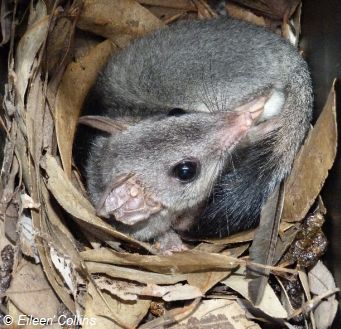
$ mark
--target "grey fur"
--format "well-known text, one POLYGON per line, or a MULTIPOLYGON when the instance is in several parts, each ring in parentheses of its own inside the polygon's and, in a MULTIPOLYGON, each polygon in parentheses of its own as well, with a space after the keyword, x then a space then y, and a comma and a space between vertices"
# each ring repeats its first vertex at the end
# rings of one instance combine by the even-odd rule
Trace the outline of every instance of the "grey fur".
POLYGON ((85 171, 90 195, 95 204, 108 183, 117 175, 132 169, 143 174, 147 185, 154 190, 173 211, 153 218, 132 228, 116 223, 116 227, 144 240, 160 236, 174 227, 187 231, 187 235, 222 236, 254 226, 257 222, 261 205, 275 187, 289 172, 294 158, 309 126, 312 108, 312 95, 311 82, 307 65, 295 49, 286 41, 269 31, 237 20, 222 18, 206 21, 186 21, 153 33, 135 41, 125 49, 112 57, 99 77, 87 103, 87 113, 99 113, 115 118, 125 116, 132 116, 142 121, 119 135, 97 137, 92 146, 85 171), (279 114, 264 118, 264 122, 254 127, 232 155, 214 147, 217 142, 217 131, 221 131, 221 112, 230 111, 262 95, 271 94, 284 95, 284 103, 279 114), (170 165, 187 156, 199 157, 203 166, 201 178, 183 188, 169 178, 168 172, 170 165), (186 212, 191 212, 190 217, 196 218, 195 225, 178 225, 173 221, 186 217, 186 212), (178 117, 169 117, 165 115, 171 108, 182 108, 191 113, 178 117), (165 220, 169 214, 173 218, 165 220), (198 217, 199 209, 202 215, 198 217))

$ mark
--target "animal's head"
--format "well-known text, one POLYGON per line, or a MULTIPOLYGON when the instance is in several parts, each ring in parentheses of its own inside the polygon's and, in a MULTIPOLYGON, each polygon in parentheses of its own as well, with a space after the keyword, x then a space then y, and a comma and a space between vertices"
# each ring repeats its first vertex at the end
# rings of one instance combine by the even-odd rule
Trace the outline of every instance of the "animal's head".
POLYGON ((146 220, 152 215, 164 209, 171 211, 176 214, 184 213, 208 198, 212 185, 223 169, 226 157, 246 135, 262 112, 266 98, 262 97, 244 105, 232 112, 203 113, 199 112, 192 113, 177 109, 170 110, 167 115, 154 116, 135 123, 128 123, 121 119, 112 119, 101 117, 83 117, 82 122, 96 127, 109 133, 109 137, 99 137, 93 144, 87 170, 87 181, 90 194, 99 214, 104 217, 114 215, 115 219, 129 225, 146 220))

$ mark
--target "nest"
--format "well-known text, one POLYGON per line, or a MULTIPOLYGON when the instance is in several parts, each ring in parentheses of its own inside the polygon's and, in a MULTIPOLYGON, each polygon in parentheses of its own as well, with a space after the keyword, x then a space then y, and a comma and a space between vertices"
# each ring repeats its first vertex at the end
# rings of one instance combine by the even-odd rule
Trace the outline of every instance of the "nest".
MULTIPOLYGON (((8 46, 8 79, 6 83, 1 121, 6 137, 1 175, 1 243, 2 253, 1 280, 3 324, 11 318, 16 324, 39 324, 89 328, 200 328, 262 328, 275 323, 276 328, 290 328, 291 323, 310 329, 315 322, 323 329, 331 324, 337 308, 334 279, 319 259, 325 250, 326 240, 321 229, 326 211, 319 193, 335 158, 337 133, 335 117, 335 95, 332 89, 324 109, 297 156, 290 176, 285 183, 284 205, 276 243, 271 245, 271 263, 253 264, 248 255, 249 247, 258 230, 244 232, 219 240, 198 242, 191 250, 166 256, 158 255, 154 246, 134 239, 115 230, 104 220, 98 217, 87 197, 77 170, 72 164, 72 142, 84 99, 98 73, 112 53, 124 47, 133 39, 179 19, 208 18, 218 15, 204 0, 186 1, 148 0, 132 1, 79 0, 58 2, 37 0, 28 5, 4 1, 1 11, 2 43, 8 46), (258 301, 250 295, 249 283, 256 279, 245 275, 249 267, 260 269, 262 286, 258 301), (326 308, 330 317, 326 319, 326 308)), ((275 11, 273 1, 239 1, 243 5, 229 4, 226 8, 230 15, 272 28, 296 44, 298 39, 300 8, 298 1, 276 1, 275 11)))

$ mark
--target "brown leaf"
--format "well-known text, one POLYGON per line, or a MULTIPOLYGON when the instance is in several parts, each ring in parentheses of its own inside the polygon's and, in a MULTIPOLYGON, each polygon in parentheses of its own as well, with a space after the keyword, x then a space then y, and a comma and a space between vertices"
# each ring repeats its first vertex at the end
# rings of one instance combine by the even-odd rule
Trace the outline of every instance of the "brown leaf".
POLYGON ((205 252, 218 253, 224 250, 224 253, 230 256, 236 257, 236 258, 240 256, 244 251, 248 249, 249 245, 249 243, 243 243, 236 245, 230 246, 227 250, 226 244, 211 243, 207 243, 203 242, 192 249, 194 250, 201 251, 205 252))
MULTIPOLYGON (((308 273, 309 284, 311 292, 316 295, 321 295, 325 293, 329 290, 332 290, 336 288, 335 282, 333 276, 320 260, 308 273)), ((328 298, 324 300, 318 305, 314 311, 314 315, 316 322, 316 327, 319 329, 325 329, 329 328, 332 324, 336 314, 338 307, 338 303, 334 294, 328 298)))
MULTIPOLYGON (((117 266, 96 262, 85 262, 90 273, 102 273, 111 277, 120 278, 132 281, 136 281, 141 283, 148 284, 152 283, 157 284, 174 284, 181 281, 187 281, 192 286, 198 287, 203 293, 210 289, 217 283, 229 275, 230 271, 207 272, 197 273, 179 274, 173 273, 169 275, 138 270, 121 266, 117 266)), ((100 249, 97 253, 101 253, 100 249)))
POLYGON ((90 88, 94 83, 98 73, 106 62, 113 49, 110 41, 104 41, 92 49, 87 55, 68 65, 58 89, 56 98, 55 109, 55 119, 57 140, 61 158, 63 165, 65 171, 70 178, 71 174, 72 143, 83 102, 90 88))
POLYGON ((166 24, 168 24, 180 18, 180 17, 184 17, 188 13, 184 10, 171 8, 154 6, 148 6, 148 9, 153 15, 157 17, 166 24))
POLYGON ((170 8, 179 9, 187 11, 197 11, 197 9, 193 3, 189 0, 138 0, 139 3, 143 5, 156 6, 170 8))
POLYGON ((76 29, 75 32, 74 46, 73 53, 75 59, 81 58, 87 55, 92 48, 93 48, 103 41, 102 37, 99 36, 83 30, 76 29))
POLYGON ((81 29, 95 33, 107 38, 111 39, 114 43, 120 47, 124 47, 133 39, 151 31, 155 30, 164 26, 163 23, 146 9, 133 0, 85 0, 82 12, 79 20, 77 26, 81 29))
POLYGON ((24 259, 22 259, 15 272, 13 273, 13 277, 10 288, 7 290, 7 294, 12 302, 20 309, 22 313, 32 315, 33 317, 46 318, 54 317, 57 313, 57 309, 60 303, 57 297, 48 282, 40 264, 36 265, 29 262, 24 259))
POLYGON ((40 75, 38 73, 31 82, 27 97, 26 108, 26 120, 25 120, 27 131, 28 147, 35 165, 38 165, 41 155, 43 144, 43 134, 38 132, 42 132, 43 128, 43 122, 45 103, 44 91, 44 87, 41 81, 40 75))
POLYGON ((107 306, 96 292, 94 285, 90 284, 88 288, 88 292, 84 318, 94 319, 94 323, 85 322, 82 328, 85 329, 94 329, 92 328, 109 329, 136 328, 140 322, 145 316, 148 311, 150 304, 150 300, 146 299, 140 299, 134 302, 126 302, 119 299, 106 292, 102 292, 104 297, 111 310, 109 310, 107 306), (113 319, 113 313, 117 319, 118 320, 113 319))
POLYGON ((204 240, 211 243, 220 244, 229 244, 246 242, 251 241, 253 240, 254 236, 256 230, 254 229, 250 230, 249 230, 242 232, 237 233, 227 237, 226 238, 218 239, 204 240))
POLYGON ((258 16, 249 10, 230 2, 229 1, 226 5, 226 10, 229 16, 232 17, 246 21, 259 26, 268 26, 269 24, 264 17, 260 16, 258 16))
POLYGON ((21 252, 25 255, 33 258, 38 264, 39 260, 39 257, 37 249, 35 243, 36 243, 35 238, 34 228, 33 227, 32 220, 29 216, 22 214, 18 222, 18 231, 20 239, 20 240, 19 244, 21 252))
POLYGON ((233 0, 237 3, 248 8, 252 8, 256 12, 269 17, 273 19, 282 20, 286 20, 292 15, 300 1, 301 0, 233 0))
POLYGON ((94 278, 95 283, 99 289, 107 291, 123 300, 130 301, 137 300, 139 296, 161 297, 165 301, 169 302, 172 301, 187 300, 196 298, 202 295, 201 291, 197 288, 186 284, 164 285, 160 286, 153 283, 151 283, 144 285, 134 283, 115 279, 110 279, 103 277, 94 278))
POLYGON ((232 300, 216 299, 202 301, 193 313, 188 317, 178 323, 168 327, 172 329, 192 328, 207 328, 224 329, 228 328, 239 329, 260 329, 261 327, 254 322, 247 319, 245 312, 237 302, 232 300))
POLYGON ((66 59, 65 55, 70 55, 69 53, 72 43, 74 29, 73 26, 73 22, 67 17, 63 16, 59 17, 58 16, 53 18, 56 20, 55 25, 52 30, 49 34, 46 45, 46 51, 47 55, 45 59, 46 59, 46 69, 49 73, 52 77, 66 59))
POLYGON ((277 242, 275 254, 274 259, 274 264, 277 264, 280 259, 281 259, 283 255, 292 244, 294 241, 297 234, 299 230, 299 228, 292 226, 287 230, 280 235, 280 237, 277 242))
MULTIPOLYGON (((16 86, 18 93, 19 100, 24 105, 25 94, 29 79, 31 78, 32 68, 33 63, 36 56, 46 38, 48 26, 49 18, 48 16, 42 16, 36 23, 29 28, 20 40, 17 48, 16 57, 15 63, 16 63, 15 71, 17 76, 16 86)), ((42 13, 39 15, 43 15, 43 11, 42 13)))
POLYGON ((80 253, 82 257, 85 261, 89 261, 105 263, 116 265, 135 266, 160 273, 188 273, 201 271, 228 270, 235 268, 239 264, 238 260, 232 257, 221 254, 217 254, 194 251, 186 251, 179 253, 175 253, 170 256, 152 255, 143 255, 127 253, 121 253, 105 248, 101 248, 96 250, 88 250, 80 253))
MULTIPOLYGON (((274 191, 263 206, 261 211, 259 228, 258 227, 252 244, 249 251, 251 261, 260 264, 272 266, 274 258, 281 216, 283 208, 284 192, 284 184, 282 181, 279 186, 274 191)), ((261 301, 263 297, 264 291, 270 271, 270 269, 255 267, 252 264, 247 267, 248 274, 252 279, 249 283, 249 295, 254 305, 258 305, 261 301)))
POLYGON ((285 34, 288 33, 284 31, 284 29, 288 30, 288 25, 290 25, 290 29, 292 38, 291 39, 291 43, 296 47, 298 47, 301 31, 301 21, 302 7, 302 3, 300 3, 295 11, 293 15, 288 22, 283 22, 282 25, 282 36, 289 40, 288 35, 285 34))
POLYGON ((146 284, 152 284, 150 283, 159 284, 174 284, 188 279, 188 275, 182 274, 174 274, 174 273, 170 275, 166 274, 162 274, 145 271, 135 269, 121 266, 116 266, 108 264, 97 262, 86 262, 87 269, 91 273, 101 273, 114 278, 119 278, 127 280, 134 281, 146 284))
POLYGON ((203 0, 193 0, 193 1, 197 8, 198 12, 198 17, 201 18, 209 18, 216 17, 218 16, 216 12, 203 0))
MULTIPOLYGON (((278 318, 286 318, 288 315, 285 309, 284 309, 275 293, 268 283, 265 286, 263 298, 262 299, 257 307, 258 308, 270 316, 278 318)), ((248 291, 248 287, 250 280, 246 278, 245 273, 245 267, 241 266, 238 270, 229 276, 228 278, 221 282, 223 284, 238 292, 240 294, 245 298, 251 302, 251 299, 248 291)))
POLYGON ((231 271, 207 271, 209 272, 193 273, 188 273, 187 276, 187 280, 190 285, 197 287, 204 293, 205 293, 222 280, 224 279, 231 274, 231 271))
POLYGON ((318 261, 316 265, 308 272, 308 277, 309 281, 310 289, 311 292, 316 295, 325 293, 328 290, 334 289, 336 288, 335 281, 332 275, 326 267, 321 261, 318 261))
POLYGON ((319 193, 335 159, 337 143, 337 134, 335 93, 334 85, 329 95, 325 106, 313 129, 309 134, 294 162, 292 171, 286 182, 286 192, 282 220, 289 222, 300 221, 306 215, 319 193))
POLYGON ((1 38, 0 46, 2 46, 7 43, 10 39, 11 34, 12 14, 13 7, 11 1, 7 0, 3 0, 2 2, 1 0, 0 18, 1 32, 2 40, 1 38))
MULTIPOLYGON (((204 294, 219 282, 227 277, 231 274, 231 271, 206 271, 208 272, 192 273, 187 273, 187 279, 188 283, 199 288, 204 294)), ((224 250, 223 254, 237 258, 244 252, 246 251, 249 246, 248 242, 247 244, 238 245, 234 247, 224 250)), ((203 244, 198 245, 194 250, 213 253, 220 252, 226 246, 217 244, 205 244, 201 243, 203 244)))
POLYGON ((19 169, 19 164, 16 158, 13 157, 14 145, 9 140, 6 144, 5 153, 5 157, 2 169, 0 183, 2 185, 0 191, 0 213, 4 218, 5 222, 8 215, 16 223, 19 215, 18 210, 15 203, 15 196, 18 196, 15 192, 15 184, 17 177, 19 169))

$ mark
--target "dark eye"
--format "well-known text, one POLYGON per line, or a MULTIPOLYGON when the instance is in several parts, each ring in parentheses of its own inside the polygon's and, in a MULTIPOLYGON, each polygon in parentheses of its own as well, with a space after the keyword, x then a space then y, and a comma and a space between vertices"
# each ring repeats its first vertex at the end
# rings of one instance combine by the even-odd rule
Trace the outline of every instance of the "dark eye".
POLYGON ((186 111, 180 108, 174 108, 170 110, 167 115, 170 116, 180 116, 187 113, 186 112, 186 111))
POLYGON ((187 183, 193 181, 198 175, 200 170, 200 166, 199 162, 195 159, 185 159, 187 160, 183 160, 175 165, 171 170, 171 175, 182 182, 186 182, 187 183))

